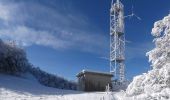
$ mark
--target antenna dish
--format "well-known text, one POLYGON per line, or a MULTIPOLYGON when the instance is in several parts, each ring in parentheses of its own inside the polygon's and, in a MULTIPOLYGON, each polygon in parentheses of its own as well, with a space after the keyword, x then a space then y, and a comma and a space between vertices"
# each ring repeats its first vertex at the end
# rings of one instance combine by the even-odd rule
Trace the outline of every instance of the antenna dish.
POLYGON ((134 6, 132 4, 131 13, 131 14, 124 17, 127 18, 127 17, 130 18, 135 17, 139 20, 143 20, 141 18, 134 13, 134 6))

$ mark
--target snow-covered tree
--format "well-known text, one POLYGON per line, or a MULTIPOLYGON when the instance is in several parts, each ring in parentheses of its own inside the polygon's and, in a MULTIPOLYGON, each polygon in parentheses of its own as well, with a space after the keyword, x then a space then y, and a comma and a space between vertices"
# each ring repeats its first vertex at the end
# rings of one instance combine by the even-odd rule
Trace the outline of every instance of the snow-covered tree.
POLYGON ((152 30, 152 35, 156 38, 152 41, 155 43, 155 48, 146 54, 149 58, 150 63, 151 62, 153 69, 148 72, 149 73, 143 73, 145 74, 134 77, 132 82, 128 87, 126 91, 126 96, 131 97, 133 97, 134 100, 170 100, 170 15, 167 16, 162 19, 162 20, 155 22, 154 27, 152 30))
POLYGON ((20 48, 15 45, 10 45, 12 44, 4 43, 1 39, 0 41, 0 72, 3 73, 18 75, 20 75, 20 74, 25 72, 25 70, 26 72, 29 65, 26 57, 26 54, 24 50, 20 48))

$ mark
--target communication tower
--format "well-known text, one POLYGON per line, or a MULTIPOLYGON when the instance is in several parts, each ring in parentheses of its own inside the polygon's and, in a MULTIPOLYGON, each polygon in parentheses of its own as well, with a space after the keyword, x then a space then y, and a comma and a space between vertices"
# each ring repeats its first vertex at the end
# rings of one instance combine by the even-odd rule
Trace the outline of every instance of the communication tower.
POLYGON ((114 3, 113 0, 112 0, 110 12, 110 72, 113 73, 115 78, 119 80, 119 82, 124 82, 125 80, 125 42, 124 25, 124 5, 118 0, 114 3))

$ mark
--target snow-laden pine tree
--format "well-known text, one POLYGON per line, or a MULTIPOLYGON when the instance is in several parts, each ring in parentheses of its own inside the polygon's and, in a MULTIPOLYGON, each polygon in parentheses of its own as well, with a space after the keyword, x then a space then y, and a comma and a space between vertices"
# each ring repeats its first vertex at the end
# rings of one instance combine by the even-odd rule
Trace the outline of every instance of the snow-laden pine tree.
POLYGON ((152 41, 155 43, 155 48, 146 54, 149 58, 149 62, 150 61, 152 65, 151 65, 153 69, 148 72, 149 73, 143 73, 145 74, 134 77, 132 82, 128 87, 126 91, 126 96, 134 98, 132 99, 135 100, 170 100, 170 13, 169 15, 163 18, 162 20, 155 22, 154 27, 152 30, 152 35, 156 38, 152 41))

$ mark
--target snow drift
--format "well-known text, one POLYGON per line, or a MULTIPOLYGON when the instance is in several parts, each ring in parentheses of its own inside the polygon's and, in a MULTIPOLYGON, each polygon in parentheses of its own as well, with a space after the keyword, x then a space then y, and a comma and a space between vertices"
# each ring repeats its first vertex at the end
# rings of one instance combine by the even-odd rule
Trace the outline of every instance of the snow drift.
POLYGON ((126 91, 126 96, 129 97, 134 98, 130 100, 170 100, 170 13, 169 15, 163 18, 162 20, 155 22, 154 27, 152 30, 152 35, 156 38, 152 41, 154 42, 156 47, 152 50, 146 54, 149 58, 149 60, 153 69, 148 72, 149 73, 143 73, 145 74, 134 77, 132 82, 128 87, 126 91))

